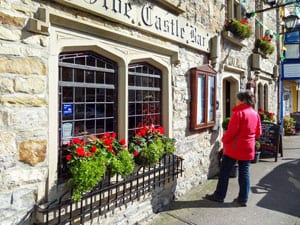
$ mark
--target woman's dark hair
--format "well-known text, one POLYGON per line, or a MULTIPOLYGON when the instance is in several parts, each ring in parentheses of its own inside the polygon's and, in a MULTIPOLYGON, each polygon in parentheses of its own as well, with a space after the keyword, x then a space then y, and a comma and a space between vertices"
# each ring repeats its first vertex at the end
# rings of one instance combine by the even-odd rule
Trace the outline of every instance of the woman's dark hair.
POLYGON ((247 104, 253 107, 254 109, 255 105, 255 97, 252 91, 246 90, 248 91, 239 92, 237 95, 237 97, 238 99, 246 104, 247 104))

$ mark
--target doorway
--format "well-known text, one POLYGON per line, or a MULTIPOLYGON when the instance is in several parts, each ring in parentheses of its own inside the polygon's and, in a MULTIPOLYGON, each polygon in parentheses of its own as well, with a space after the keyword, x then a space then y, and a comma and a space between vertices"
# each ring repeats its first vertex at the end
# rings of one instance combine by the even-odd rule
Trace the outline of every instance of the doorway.
POLYGON ((222 101, 223 111, 223 119, 227 117, 230 117, 231 115, 232 108, 235 106, 236 100, 236 94, 238 93, 239 89, 239 84, 238 80, 233 77, 228 77, 224 79, 223 80, 223 85, 222 83, 223 89, 222 101))
POLYGON ((292 92, 291 88, 287 87, 284 87, 283 96, 283 116, 287 115, 291 115, 289 114, 292 113, 292 92))

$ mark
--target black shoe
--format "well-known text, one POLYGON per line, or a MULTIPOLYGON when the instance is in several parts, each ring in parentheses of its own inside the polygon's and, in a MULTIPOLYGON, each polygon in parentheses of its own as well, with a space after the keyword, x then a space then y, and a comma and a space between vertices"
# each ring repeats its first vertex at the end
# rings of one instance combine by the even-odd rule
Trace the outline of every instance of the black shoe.
POLYGON ((235 201, 234 202, 238 204, 243 207, 246 207, 247 206, 247 202, 246 201, 242 201, 237 198, 233 200, 235 201))
POLYGON ((208 200, 217 202, 222 203, 225 201, 222 199, 215 198, 217 197, 213 194, 207 194, 204 198, 208 200))

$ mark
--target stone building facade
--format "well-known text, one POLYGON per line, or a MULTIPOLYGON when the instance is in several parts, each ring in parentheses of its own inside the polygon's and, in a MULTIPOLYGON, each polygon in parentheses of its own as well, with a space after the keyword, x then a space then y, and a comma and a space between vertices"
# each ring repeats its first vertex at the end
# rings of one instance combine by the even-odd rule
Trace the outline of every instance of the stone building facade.
MULTIPOLYGON (((222 134, 221 123, 226 116, 230 116, 230 110, 234 103, 234 95, 237 91, 252 87, 259 99, 258 107, 277 113, 276 50, 270 57, 263 57, 258 53, 253 53, 254 38, 260 36, 263 31, 255 31, 255 19, 248 19, 255 33, 245 41, 236 40, 224 33, 224 26, 230 7, 243 4, 249 11, 254 10, 252 2, 235 0, 195 1, 166 0, 162 1, 130 0, 113 0, 109 1, 91 0, 53 0, 0 0, 0 169, 0 225, 21 224, 32 224, 40 222, 35 214, 35 206, 46 204, 58 198, 62 184, 58 182, 59 146, 59 100, 59 58, 61 54, 73 52, 93 52, 115 62, 118 68, 119 84, 127 84, 128 68, 133 63, 145 62, 162 71, 162 124, 167 134, 176 139, 176 153, 184 158, 183 165, 183 174, 174 182, 159 188, 139 200, 94 219, 90 224, 134 224, 152 216, 156 212, 167 206, 174 196, 179 197, 218 173, 218 153, 222 147, 220 140, 222 134), (216 73, 215 99, 213 125, 202 129, 190 129, 192 95, 191 95, 190 70, 208 64, 216 73)), ((128 139, 128 85, 120 86, 118 90, 118 124, 116 130, 121 138, 128 139)), ((264 24, 272 29, 276 29, 276 14, 271 12, 264 20, 264 24)))

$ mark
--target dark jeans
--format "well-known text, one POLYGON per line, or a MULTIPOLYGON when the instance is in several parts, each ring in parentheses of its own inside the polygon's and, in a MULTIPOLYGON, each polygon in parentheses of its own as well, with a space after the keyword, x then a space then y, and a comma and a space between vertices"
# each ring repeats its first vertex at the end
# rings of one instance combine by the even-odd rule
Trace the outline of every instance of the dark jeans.
MULTIPOLYGON (((221 165, 219 177, 217 187, 214 193, 214 194, 217 199, 224 200, 226 196, 230 174, 232 169, 236 162, 236 160, 225 155, 223 155, 221 165)), ((250 160, 246 161, 238 161, 238 170, 239 174, 238 177, 239 189, 239 193, 238 198, 240 201, 247 202, 249 193, 250 185, 250 179, 249 172, 250 164, 250 160)))

